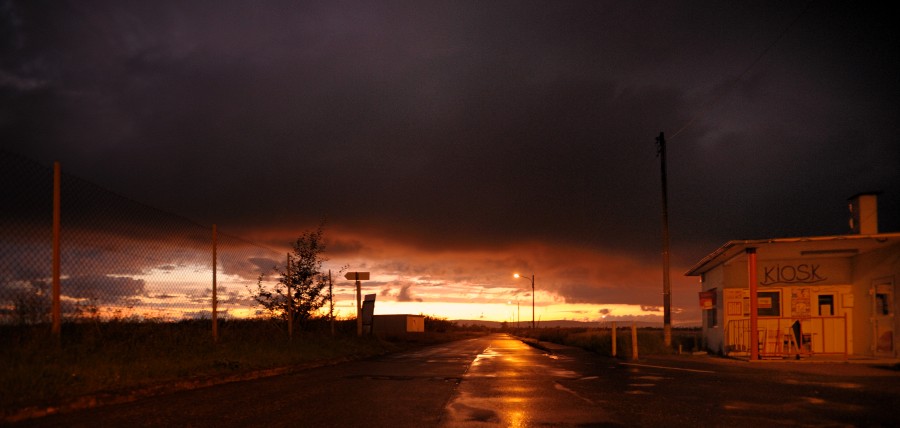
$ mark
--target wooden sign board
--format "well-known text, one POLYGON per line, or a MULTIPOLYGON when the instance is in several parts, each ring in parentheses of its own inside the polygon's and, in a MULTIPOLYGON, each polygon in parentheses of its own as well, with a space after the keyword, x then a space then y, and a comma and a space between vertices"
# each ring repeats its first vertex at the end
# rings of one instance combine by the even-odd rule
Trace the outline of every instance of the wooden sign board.
POLYGON ((369 280, 370 274, 369 272, 347 272, 345 275, 345 279, 358 281, 369 280))

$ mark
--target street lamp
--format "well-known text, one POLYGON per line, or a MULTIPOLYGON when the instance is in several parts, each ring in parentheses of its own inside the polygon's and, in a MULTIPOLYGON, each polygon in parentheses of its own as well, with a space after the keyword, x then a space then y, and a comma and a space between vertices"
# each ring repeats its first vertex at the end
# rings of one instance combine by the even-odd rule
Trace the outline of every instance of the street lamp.
MULTIPOLYGON (((536 328, 535 327, 535 320, 534 316, 535 314, 534 310, 535 296, 535 278, 534 274, 530 275, 532 290, 532 329, 536 328)), ((519 273, 514 274, 514 278, 529 278, 529 277, 520 275, 519 273)))

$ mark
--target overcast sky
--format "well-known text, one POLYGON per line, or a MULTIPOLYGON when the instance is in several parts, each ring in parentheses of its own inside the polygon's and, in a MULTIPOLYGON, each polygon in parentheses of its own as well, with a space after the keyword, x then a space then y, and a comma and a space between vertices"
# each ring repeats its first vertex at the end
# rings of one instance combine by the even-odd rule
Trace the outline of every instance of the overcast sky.
POLYGON ((900 230, 900 87, 896 25, 887 6, 822 1, 728 2, 559 1, 259 2, 208 1, 1 1, 0 10, 0 124, 3 148, 47 164, 60 160, 65 171, 152 206, 259 241, 286 244, 327 216, 333 260, 392 275, 378 284, 383 295, 402 300, 470 299, 480 289, 525 286, 511 279, 512 271, 534 272, 546 302, 661 306, 660 165, 654 138, 666 132, 674 303, 685 317, 698 319, 696 279, 682 277, 687 268, 728 240, 847 234, 847 198, 859 192, 880 191, 881 231, 900 230))

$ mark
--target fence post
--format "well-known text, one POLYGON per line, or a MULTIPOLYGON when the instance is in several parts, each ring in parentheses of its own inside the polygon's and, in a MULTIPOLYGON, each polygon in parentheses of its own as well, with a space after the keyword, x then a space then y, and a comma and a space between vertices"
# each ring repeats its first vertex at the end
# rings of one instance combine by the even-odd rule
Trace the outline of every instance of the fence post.
POLYGON ((211 315, 212 325, 212 334, 214 343, 218 342, 217 308, 217 226, 213 223, 212 230, 212 239, 213 243, 212 260, 212 311, 211 315))
POLYGON ((54 162, 53 189, 52 238, 52 295, 51 310, 52 334, 59 340, 61 333, 61 316, 60 293, 60 237, 61 207, 61 168, 59 162, 54 162))

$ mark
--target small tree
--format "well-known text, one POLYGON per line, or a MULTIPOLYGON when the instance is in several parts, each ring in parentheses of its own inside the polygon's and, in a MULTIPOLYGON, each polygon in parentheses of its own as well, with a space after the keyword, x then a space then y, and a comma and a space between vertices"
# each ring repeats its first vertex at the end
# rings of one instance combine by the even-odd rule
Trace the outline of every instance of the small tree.
POLYGON ((275 266, 273 270, 280 276, 278 283, 270 289, 263 284, 264 274, 260 275, 255 292, 251 290, 252 297, 274 318, 288 320, 288 312, 292 312, 294 321, 302 325, 313 316, 329 300, 328 283, 328 274, 322 271, 323 263, 328 260, 323 255, 325 250, 323 225, 320 225, 316 230, 304 232, 293 245, 292 252, 288 256, 284 271, 275 266))

